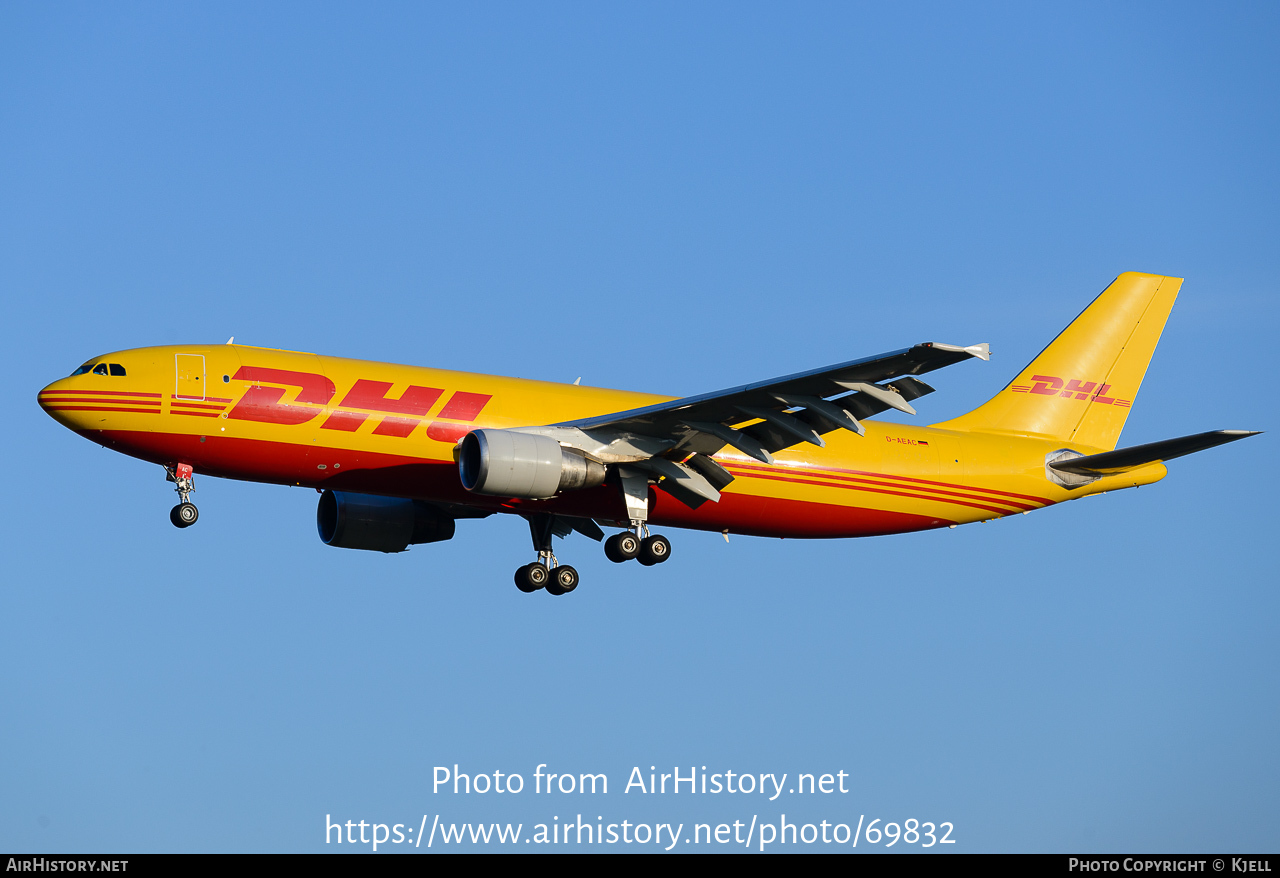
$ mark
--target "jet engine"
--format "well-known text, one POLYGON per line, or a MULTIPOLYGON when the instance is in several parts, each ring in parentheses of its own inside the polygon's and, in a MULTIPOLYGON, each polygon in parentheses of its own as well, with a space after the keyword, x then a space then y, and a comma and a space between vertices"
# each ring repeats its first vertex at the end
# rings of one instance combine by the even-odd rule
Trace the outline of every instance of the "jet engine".
POLYGON ((450 540, 455 534, 455 520, 441 513, 425 502, 415 500, 326 490, 320 498, 317 510, 317 525, 321 541, 330 546, 393 553, 404 551, 408 545, 450 540))
POLYGON ((573 449, 562 447, 556 440, 543 435, 496 429, 477 429, 467 434, 461 442, 458 459, 461 482, 468 491, 481 494, 528 499, 547 499, 562 491, 593 487, 604 483, 606 473, 604 465, 573 449))

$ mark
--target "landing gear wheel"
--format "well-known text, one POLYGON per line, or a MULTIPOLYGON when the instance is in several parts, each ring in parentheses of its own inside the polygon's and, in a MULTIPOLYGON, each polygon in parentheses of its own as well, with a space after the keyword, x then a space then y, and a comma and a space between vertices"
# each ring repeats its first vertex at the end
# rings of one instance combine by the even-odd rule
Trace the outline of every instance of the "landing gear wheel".
POLYGON ((547 585, 547 589, 550 593, 561 595, 569 593, 577 588, 579 581, 579 576, 575 568, 567 565, 560 565, 552 573, 552 584, 547 585))
POLYGON ((550 578, 548 569, 541 564, 533 563, 519 568, 515 574, 515 583, 522 592, 531 593, 547 586, 550 578))
POLYGON ((624 532, 609 538, 605 543, 605 554, 608 559, 616 563, 621 563, 635 558, 640 550, 640 541, 635 534, 624 532))
POLYGON ((652 566, 666 561, 670 557, 671 546, 668 540, 660 535, 652 535, 641 542, 640 549, 636 559, 644 566, 652 566))
POLYGON ((196 506, 188 502, 184 502, 176 506, 171 510, 170 517, 172 523, 179 528, 185 528, 194 524, 198 519, 198 511, 196 506))

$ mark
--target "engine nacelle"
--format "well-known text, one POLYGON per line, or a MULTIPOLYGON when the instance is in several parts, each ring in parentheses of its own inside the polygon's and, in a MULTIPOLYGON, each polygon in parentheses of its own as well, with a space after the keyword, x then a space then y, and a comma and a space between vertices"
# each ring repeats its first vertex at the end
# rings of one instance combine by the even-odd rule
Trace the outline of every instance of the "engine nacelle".
POLYGON ((545 499, 555 496, 558 492, 597 486, 604 482, 606 474, 604 465, 573 450, 564 448, 554 439, 542 435, 495 429, 478 429, 467 434, 461 442, 458 459, 461 482, 467 490, 480 494, 527 499, 545 499))
POLYGON ((422 501, 326 490, 320 498, 317 510, 317 525, 321 541, 330 546, 394 553, 404 551, 408 545, 448 540, 455 535, 455 521, 422 501))

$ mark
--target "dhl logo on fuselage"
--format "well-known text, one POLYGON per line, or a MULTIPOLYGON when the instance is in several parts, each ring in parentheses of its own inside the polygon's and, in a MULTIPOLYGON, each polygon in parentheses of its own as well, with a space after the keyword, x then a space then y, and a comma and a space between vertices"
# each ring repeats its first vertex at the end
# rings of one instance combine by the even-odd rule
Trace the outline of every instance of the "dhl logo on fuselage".
POLYGON ((1111 389, 1112 385, 1077 379, 1065 380, 1055 376, 1033 375, 1030 380, 1034 383, 1030 385, 1013 384, 1010 388, 1012 392, 1037 394, 1041 395, 1080 400, 1087 400, 1101 404, 1129 407, 1132 400, 1105 396, 1111 389))
MULTIPOLYGON (((243 365, 232 377, 254 383, 227 414, 227 418, 283 425, 297 425, 309 422, 328 409, 336 391, 336 385, 326 375, 243 365), (282 402, 288 388, 299 388, 293 402, 282 402)), ((322 429, 355 432, 370 418, 382 415, 372 433, 376 435, 405 438, 426 418, 445 390, 438 388, 410 385, 397 397, 387 397, 393 382, 359 378, 321 425, 322 429)), ((456 423, 434 420, 427 427, 428 438, 443 442, 455 442, 471 429, 471 424, 493 396, 457 390, 434 417, 456 423)))

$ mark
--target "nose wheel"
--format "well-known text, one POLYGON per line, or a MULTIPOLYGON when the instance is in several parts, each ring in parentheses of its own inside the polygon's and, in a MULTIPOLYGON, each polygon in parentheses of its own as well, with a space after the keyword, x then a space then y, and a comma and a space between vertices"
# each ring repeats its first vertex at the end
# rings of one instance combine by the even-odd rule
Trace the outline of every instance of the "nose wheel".
POLYGON ((191 503, 189 498, 194 489, 193 469, 191 465, 179 463, 173 468, 165 467, 168 480, 175 482, 175 490, 178 494, 180 503, 170 511, 170 520, 175 527, 186 528, 196 523, 199 515, 197 507, 191 503))

